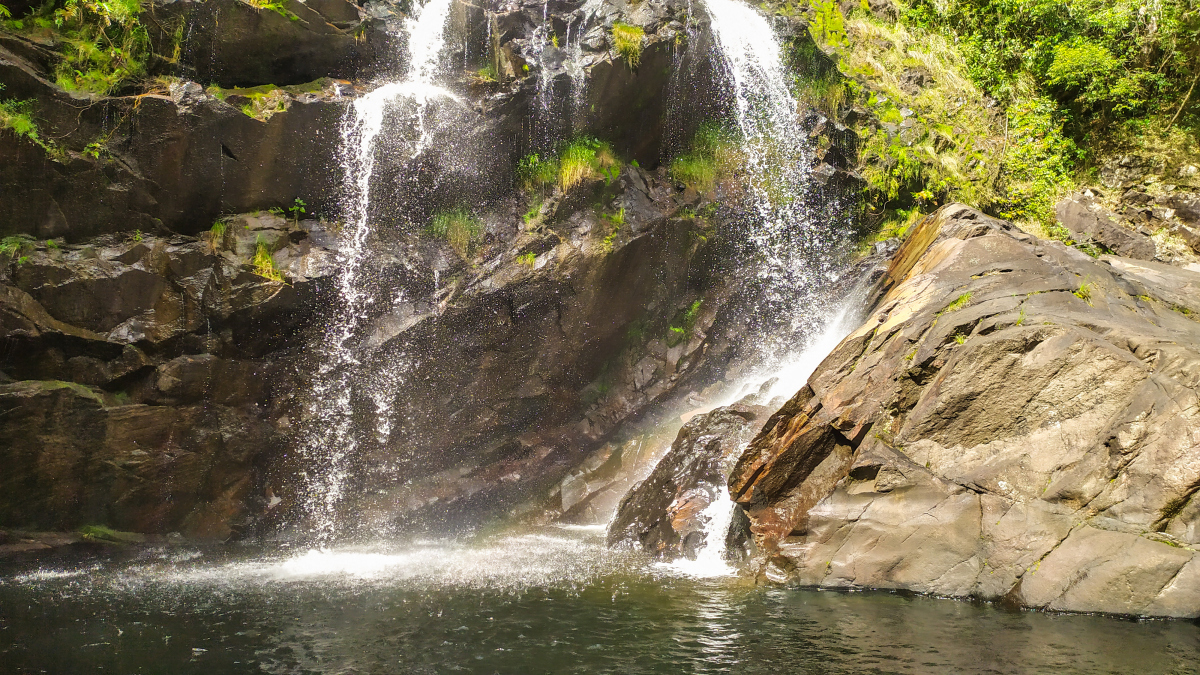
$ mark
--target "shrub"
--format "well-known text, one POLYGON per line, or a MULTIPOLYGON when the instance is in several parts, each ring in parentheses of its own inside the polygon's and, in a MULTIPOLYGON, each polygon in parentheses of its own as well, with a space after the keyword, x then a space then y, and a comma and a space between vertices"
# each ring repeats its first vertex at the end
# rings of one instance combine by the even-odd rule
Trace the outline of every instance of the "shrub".
POLYGON ((479 220, 467 210, 460 208, 439 213, 434 216, 428 229, 431 234, 445 240, 458 255, 465 260, 469 260, 476 245, 482 234, 482 226, 479 220))
POLYGON ((139 21, 141 10, 140 0, 67 0, 61 8, 53 11, 53 23, 60 33, 64 59, 56 69, 56 81, 63 88, 69 90, 82 90, 100 94, 107 94, 124 84, 142 77, 146 74, 146 61, 152 51, 149 36, 139 21))
POLYGON ((630 68, 637 68, 640 62, 640 58, 644 36, 644 30, 640 27, 630 25, 619 22, 615 22, 612 27, 611 34, 613 45, 618 54, 625 59, 630 68))

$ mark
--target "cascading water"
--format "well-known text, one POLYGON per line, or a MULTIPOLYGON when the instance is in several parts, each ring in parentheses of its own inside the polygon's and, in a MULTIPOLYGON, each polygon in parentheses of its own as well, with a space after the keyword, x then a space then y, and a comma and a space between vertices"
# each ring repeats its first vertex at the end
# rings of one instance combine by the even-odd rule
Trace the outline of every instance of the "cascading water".
POLYGON ((752 7, 737 0, 704 0, 715 41, 715 50, 729 80, 746 172, 746 186, 754 212, 750 236, 761 295, 761 306, 751 313, 757 318, 768 317, 769 324, 755 326, 761 359, 760 370, 768 376, 804 352, 804 342, 817 334, 829 311, 821 305, 821 291, 841 258, 846 237, 831 227, 837 223, 827 213, 818 218, 809 208, 811 149, 789 86, 791 79, 783 61, 782 47, 767 19, 752 7))
POLYGON ((696 553, 696 559, 683 558, 667 563, 659 563, 659 566, 696 578, 707 578, 727 576, 735 573, 735 568, 726 560, 727 542, 726 536, 733 521, 735 505, 731 498, 727 484, 721 483, 716 488, 716 493, 710 503, 699 515, 705 524, 705 540, 703 545, 696 553))
MULTIPOLYGON (((300 445, 307 464, 304 475, 308 517, 319 541, 327 542, 335 535, 336 510, 343 497, 351 461, 359 445, 353 407, 358 359, 351 341, 367 308, 374 300, 363 282, 363 265, 368 255, 367 242, 371 229, 371 182, 379 149, 376 144, 390 108, 400 102, 412 104, 411 127, 416 134, 401 161, 416 159, 428 146, 435 130, 428 114, 435 99, 457 99, 456 95, 434 84, 440 55, 445 44, 445 29, 452 4, 452 0, 431 0, 422 7, 414 4, 413 14, 402 26, 407 37, 408 65, 404 79, 386 83, 352 102, 342 125, 343 166, 346 188, 346 226, 340 241, 337 287, 343 306, 337 319, 329 324, 318 352, 320 358, 300 445)), ((376 408, 376 430, 385 437, 389 430, 389 403, 404 366, 400 364, 384 373, 373 373, 369 394, 376 408)))

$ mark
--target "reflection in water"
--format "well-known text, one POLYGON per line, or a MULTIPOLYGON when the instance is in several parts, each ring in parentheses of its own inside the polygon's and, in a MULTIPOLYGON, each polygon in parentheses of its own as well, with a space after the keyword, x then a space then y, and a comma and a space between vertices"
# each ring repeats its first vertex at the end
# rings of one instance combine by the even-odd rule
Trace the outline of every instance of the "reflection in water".
POLYGON ((171 549, 129 564, 110 564, 75 575, 69 570, 11 570, 0 574, 0 671, 159 673, 736 673, 1185 673, 1200 659, 1196 625, 1173 621, 1131 622, 1102 617, 1013 612, 991 606, 882 593, 832 593, 758 586, 741 578, 696 579, 658 568, 641 557, 604 551, 598 531, 550 529, 468 543, 420 542, 394 550, 337 550, 223 559, 208 552, 192 560, 171 549))

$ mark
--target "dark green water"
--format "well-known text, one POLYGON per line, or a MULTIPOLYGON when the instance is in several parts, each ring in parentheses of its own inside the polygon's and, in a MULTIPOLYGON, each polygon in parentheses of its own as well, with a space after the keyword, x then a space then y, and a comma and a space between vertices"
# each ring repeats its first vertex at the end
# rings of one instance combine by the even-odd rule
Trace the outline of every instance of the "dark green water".
POLYGON ((493 538, 472 544, 417 543, 402 550, 295 554, 251 552, 214 554, 178 549, 148 552, 138 560, 67 569, 7 570, 0 579, 0 673, 363 673, 1076 673, 1191 673, 1200 671, 1200 629, 1194 623, 1174 621, 1131 622, 1109 618, 1010 611, 990 606, 885 593, 839 593, 759 587, 735 578, 698 579, 600 548, 596 532, 553 531, 493 538))

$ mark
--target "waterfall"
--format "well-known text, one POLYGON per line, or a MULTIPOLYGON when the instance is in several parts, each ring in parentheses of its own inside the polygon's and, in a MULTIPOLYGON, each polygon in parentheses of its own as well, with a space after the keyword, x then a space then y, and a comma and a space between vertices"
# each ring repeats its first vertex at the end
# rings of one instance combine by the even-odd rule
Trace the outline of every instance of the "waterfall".
MULTIPOLYGON (((351 102, 342 124, 343 168, 346 191, 346 219, 338 251, 337 287, 343 306, 338 317, 330 322, 318 351, 319 359, 300 446, 307 466, 303 475, 307 501, 307 515, 319 540, 327 543, 335 533, 336 510, 343 497, 351 463, 359 444, 353 417, 353 401, 356 388, 355 367, 360 364, 351 342, 373 298, 364 281, 363 264, 368 255, 367 239, 371 232, 371 181, 379 148, 376 144, 388 113, 400 103, 413 106, 409 121, 415 134, 402 161, 416 159, 429 145, 437 126, 429 119, 434 100, 458 98, 434 82, 453 0, 430 0, 423 7, 414 3, 413 14, 401 26, 407 38, 408 66, 402 80, 387 82, 351 102)), ((401 365, 391 371, 377 375, 368 386, 377 417, 376 431, 385 438, 390 431, 390 394, 397 388, 401 365)))
POLYGON ((790 88, 791 79, 784 65, 781 45, 766 17, 753 8, 737 0, 703 0, 711 21, 717 60, 723 65, 731 86, 735 115, 746 165, 746 182, 755 221, 750 236, 756 259, 754 272, 762 290, 761 306, 750 313, 756 317, 769 317, 778 324, 755 326, 766 372, 784 365, 802 353, 804 339, 823 324, 828 313, 819 303, 820 291, 834 271, 833 266, 841 256, 845 235, 832 230, 833 218, 812 213, 809 206, 811 149, 790 88))
POLYGON ((727 534, 733 519, 735 505, 731 498, 727 485, 723 482, 718 484, 716 494, 700 515, 705 524, 705 540, 694 560, 683 558, 667 563, 659 563, 660 567, 670 569, 688 576, 703 578, 727 576, 734 574, 737 570, 725 559, 727 534))

